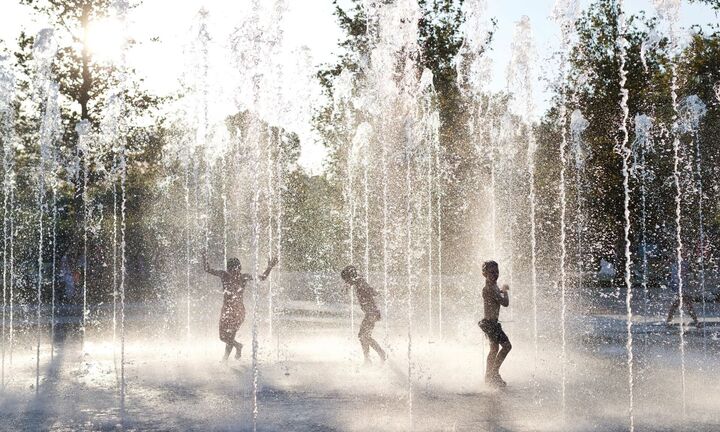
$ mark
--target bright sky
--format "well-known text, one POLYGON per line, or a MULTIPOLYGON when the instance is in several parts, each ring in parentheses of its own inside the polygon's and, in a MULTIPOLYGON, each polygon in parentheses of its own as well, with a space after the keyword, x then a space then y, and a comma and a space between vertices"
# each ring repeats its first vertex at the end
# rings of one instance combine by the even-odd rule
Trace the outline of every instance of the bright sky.
MULTIPOLYGON (((212 43, 210 51, 210 77, 213 84, 225 83, 235 72, 225 50, 229 34, 240 23, 247 12, 249 2, 230 0, 144 0, 143 4, 130 13, 130 35, 139 41, 146 41, 130 54, 129 61, 146 79, 148 87, 159 94, 166 94, 177 90, 179 81, 187 67, 186 50, 193 37, 190 30, 200 8, 204 6, 209 12, 209 26, 212 43), (151 38, 157 38, 158 42, 149 42, 151 38)), ((488 0, 488 15, 497 18, 497 29, 492 47, 492 77, 488 87, 493 90, 505 89, 505 69, 509 61, 510 47, 515 24, 524 14, 530 17, 540 64, 536 67, 538 75, 548 72, 544 62, 558 46, 559 35, 555 23, 549 19, 555 0, 514 1, 488 0)), ((331 62, 338 50, 337 41, 341 35, 334 18, 332 0, 286 0, 288 8, 282 23, 285 52, 294 57, 306 46, 311 65, 331 62)), ((19 5, 18 0, 0 0, 0 38, 11 48, 21 28, 33 34, 47 25, 44 18, 35 15, 28 7, 19 5)), ((308 123, 306 114, 298 131, 303 142, 301 163, 306 169, 316 172, 320 170, 325 153, 308 123)), ((682 2, 679 27, 687 29, 691 25, 720 21, 717 13, 707 6, 682 2)), ((236 102, 229 95, 233 92, 222 85, 215 85, 211 90, 210 119, 217 121, 235 110, 236 102)), ((538 79, 534 84, 538 114, 546 107, 549 95, 544 88, 544 83, 538 79)), ((95 37, 104 40, 98 43, 98 48, 110 44, 116 29, 101 24, 94 32, 95 37)), ((653 15, 652 0, 632 0, 625 3, 630 12, 644 10, 653 15)), ((319 90, 309 89, 308 98, 311 103, 319 90)), ((298 58, 285 60, 284 69, 292 62, 298 63, 298 58)), ((299 111, 308 112, 306 107, 298 107, 299 111)), ((589 0, 580 0, 585 5, 589 0)))

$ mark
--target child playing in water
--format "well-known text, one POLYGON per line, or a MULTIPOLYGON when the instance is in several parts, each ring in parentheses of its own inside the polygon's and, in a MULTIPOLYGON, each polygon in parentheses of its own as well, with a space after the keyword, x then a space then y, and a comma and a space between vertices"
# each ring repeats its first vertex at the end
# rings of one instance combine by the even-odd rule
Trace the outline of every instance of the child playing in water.
POLYGON ((490 341, 490 350, 487 357, 486 372, 485 380, 487 384, 496 387, 505 387, 506 383, 499 374, 499 369, 507 356, 512 347, 509 339, 503 330, 498 320, 501 306, 509 307, 509 285, 504 285, 498 289, 497 281, 499 277, 499 265, 494 261, 485 261, 482 266, 482 274, 487 279, 482 294, 484 302, 484 317, 478 324, 490 341))
MULTIPOLYGON (((243 301, 244 290, 247 283, 253 279, 251 274, 241 273, 241 264, 238 258, 230 258, 227 262, 227 271, 210 269, 206 255, 203 251, 202 257, 204 270, 212 275, 220 277, 222 284, 224 297, 219 324, 219 339, 226 344, 223 360, 226 362, 234 347, 236 350, 235 359, 241 358, 242 344, 235 340, 235 336, 245 317, 245 309, 243 301)), ((266 271, 258 277, 261 281, 265 280, 269 275, 273 267, 277 264, 278 260, 274 258, 269 261, 266 271)))
POLYGON ((379 356, 383 363, 386 359, 386 354, 377 342, 372 338, 372 332, 376 322, 380 320, 381 316, 374 299, 377 293, 366 281, 365 279, 359 276, 356 267, 349 265, 341 271, 341 278, 349 285, 354 288, 356 297, 361 308, 365 315, 361 324, 358 336, 364 356, 366 365, 370 364, 369 348, 372 347, 379 356))

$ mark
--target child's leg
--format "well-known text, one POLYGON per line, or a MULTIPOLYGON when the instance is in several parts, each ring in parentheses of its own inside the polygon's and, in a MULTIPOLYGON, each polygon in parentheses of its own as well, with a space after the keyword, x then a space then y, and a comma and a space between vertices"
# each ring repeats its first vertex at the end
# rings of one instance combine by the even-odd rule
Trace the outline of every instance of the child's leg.
POLYGON ((231 353, 233 348, 237 348, 238 343, 234 340, 237 329, 233 322, 230 322, 225 320, 221 320, 219 327, 219 336, 220 340, 226 344, 224 353, 223 360, 227 360, 231 353))
POLYGON ((495 363, 499 348, 499 343, 490 340, 490 348, 487 356, 486 365, 486 380, 494 376, 496 372, 495 363))
POLYGON ((236 350, 235 358, 240 360, 241 356, 242 350, 243 345, 235 340, 235 336, 240 327, 244 321, 245 317, 245 311, 244 307, 238 311, 236 318, 236 324, 235 329, 232 335, 232 340, 236 350))
POLYGON ((499 369, 512 348, 512 346, 509 340, 504 341, 500 344, 502 348, 497 355, 495 362, 495 373, 499 375, 499 369))
POLYGON ((358 336, 364 356, 365 360, 369 362, 369 350, 371 337, 370 334, 372 327, 372 323, 366 315, 361 323, 359 332, 358 336))
POLYGON ((380 346, 378 342, 372 337, 372 333, 374 329, 376 323, 379 319, 379 316, 367 316, 368 321, 366 337, 367 335, 367 341, 370 347, 372 347, 382 360, 383 361, 386 359, 386 355, 384 351, 380 346))
POLYGON ((361 348, 363 352, 364 357, 366 361, 369 361, 369 341, 365 338, 360 337, 360 340, 361 348))
POLYGON ((683 296, 684 305, 688 313, 691 317, 695 325, 697 325, 699 321, 694 309, 693 299, 689 296, 683 296))
POLYGON ((370 338, 369 343, 370 345, 376 352, 383 361, 386 359, 386 354, 385 352, 374 338, 370 338))
POLYGON ((233 345, 230 343, 226 343, 225 351, 224 354, 223 359, 224 361, 228 360, 233 348, 233 345))
POLYGON ((675 312, 679 307, 680 302, 679 298, 674 301, 670 307, 668 315, 666 322, 669 323, 671 322, 675 312))

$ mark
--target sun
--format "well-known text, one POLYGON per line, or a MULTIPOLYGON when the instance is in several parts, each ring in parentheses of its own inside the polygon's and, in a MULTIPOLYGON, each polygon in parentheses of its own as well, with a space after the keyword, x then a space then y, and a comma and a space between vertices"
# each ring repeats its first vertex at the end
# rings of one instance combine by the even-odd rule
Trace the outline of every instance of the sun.
POLYGON ((115 62, 119 60, 121 56, 124 42, 123 31, 123 26, 119 20, 112 18, 104 18, 89 22, 87 32, 87 45, 95 61, 102 62, 115 62))

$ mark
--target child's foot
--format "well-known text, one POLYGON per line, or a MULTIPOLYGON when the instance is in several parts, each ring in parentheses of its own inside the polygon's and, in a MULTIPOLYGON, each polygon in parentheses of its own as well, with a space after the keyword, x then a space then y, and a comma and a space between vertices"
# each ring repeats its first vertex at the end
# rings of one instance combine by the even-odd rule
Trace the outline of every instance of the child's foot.
POLYGON ((236 350, 235 359, 239 360, 241 358, 241 354, 243 345, 240 343, 238 343, 236 347, 236 350))
POLYGON ((502 388, 506 387, 507 385, 507 383, 503 380, 499 374, 494 377, 494 382, 495 382, 497 387, 502 388))
POLYGON ((501 378, 499 374, 495 374, 497 375, 486 375, 485 380, 486 385, 487 385, 494 388, 503 388, 507 386, 506 382, 501 378))
POLYGON ((380 362, 384 364, 387 359, 387 354, 383 351, 379 353, 378 353, 380 358, 380 362))
POLYGON ((495 381, 493 376, 491 375, 486 374, 485 379, 485 384, 489 386, 494 387, 495 385, 495 381))

